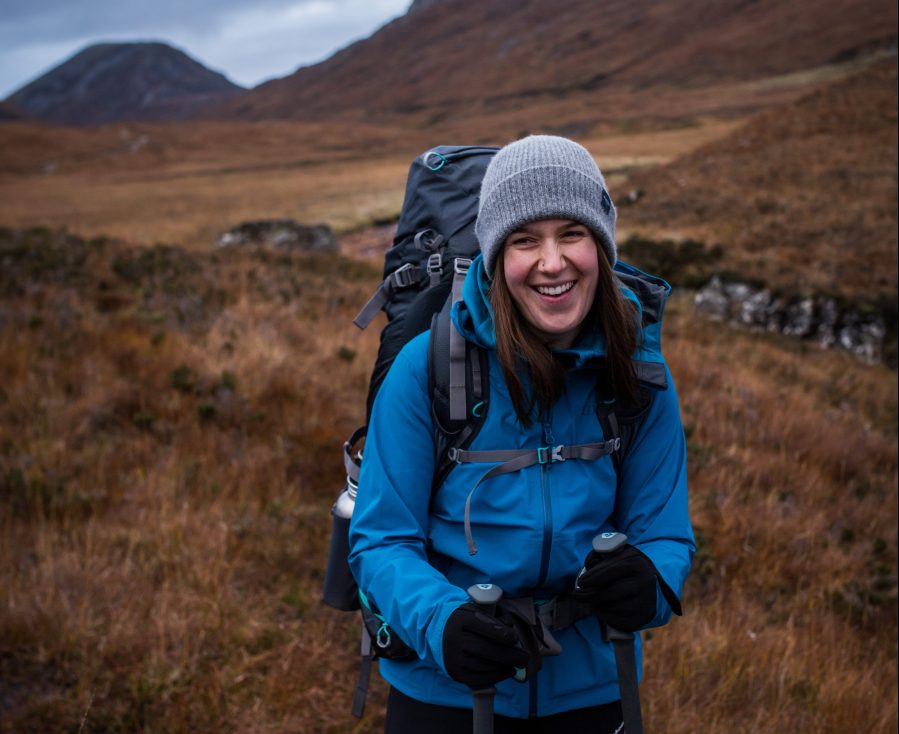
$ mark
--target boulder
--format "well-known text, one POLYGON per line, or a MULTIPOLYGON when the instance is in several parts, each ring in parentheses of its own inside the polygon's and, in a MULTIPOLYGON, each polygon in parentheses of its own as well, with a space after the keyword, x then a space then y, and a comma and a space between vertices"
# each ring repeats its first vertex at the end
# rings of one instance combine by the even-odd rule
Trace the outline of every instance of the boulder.
POLYGON ((694 303, 696 311, 717 320, 724 320, 728 318, 729 314, 729 301, 727 296, 724 291, 722 282, 718 276, 713 276, 710 282, 702 289, 697 292, 695 296, 694 303))
POLYGON ((247 246, 267 246, 284 249, 314 252, 337 252, 339 248, 338 241, 331 228, 327 224, 307 225, 301 224, 292 219, 281 219, 277 220, 261 220, 244 222, 222 234, 215 243, 220 247, 247 246))

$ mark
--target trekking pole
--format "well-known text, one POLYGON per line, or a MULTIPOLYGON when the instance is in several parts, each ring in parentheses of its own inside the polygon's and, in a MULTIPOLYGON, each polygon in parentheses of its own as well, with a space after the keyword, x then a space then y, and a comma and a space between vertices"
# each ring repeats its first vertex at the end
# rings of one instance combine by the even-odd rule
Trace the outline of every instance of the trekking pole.
MULTIPOLYGON (((628 734, 644 734, 637 676, 634 633, 620 630, 607 625, 600 620, 603 641, 612 642, 615 656, 624 722, 624 731, 628 734)), ((612 553, 627 542, 627 536, 617 532, 604 532, 593 537, 592 546, 594 551, 601 555, 612 553)), ((586 570, 582 568, 581 575, 586 570)))
MULTIPOLYGON (((494 729, 493 708, 496 690, 493 685, 482 689, 473 689, 472 693, 473 705, 473 734, 493 734, 494 729)), ((474 584, 468 588, 467 592, 472 602, 492 614, 497 603, 501 600, 503 593, 501 588, 493 584, 474 584)))

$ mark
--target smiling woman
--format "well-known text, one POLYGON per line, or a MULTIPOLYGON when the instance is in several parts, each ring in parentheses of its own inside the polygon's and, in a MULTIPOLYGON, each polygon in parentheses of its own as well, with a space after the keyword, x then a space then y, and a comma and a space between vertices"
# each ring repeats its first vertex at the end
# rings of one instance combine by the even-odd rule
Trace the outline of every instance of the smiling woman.
POLYGON ((615 653, 603 629, 616 628, 624 636, 664 624, 681 610, 680 597, 695 548, 688 517, 684 438, 675 390, 658 345, 662 300, 644 305, 645 292, 668 293, 664 283, 618 262, 615 241, 616 211, 600 171, 585 148, 562 137, 532 136, 505 146, 492 160, 481 183, 476 233, 482 254, 472 262, 451 317, 461 337, 487 358, 471 362, 472 378, 490 384, 477 427, 462 448, 452 448, 454 468, 434 485, 436 422, 429 379, 429 336, 423 333, 403 347, 379 390, 372 410, 355 507, 350 524, 350 567, 370 607, 415 654, 401 659, 381 659, 380 670, 391 686, 385 731, 465 732, 474 721, 490 723, 490 697, 495 695, 496 732, 640 731, 635 663, 622 663, 620 685, 615 653), (615 538, 616 545, 597 543, 599 538, 615 538), (473 503, 474 489, 488 483, 473 503))

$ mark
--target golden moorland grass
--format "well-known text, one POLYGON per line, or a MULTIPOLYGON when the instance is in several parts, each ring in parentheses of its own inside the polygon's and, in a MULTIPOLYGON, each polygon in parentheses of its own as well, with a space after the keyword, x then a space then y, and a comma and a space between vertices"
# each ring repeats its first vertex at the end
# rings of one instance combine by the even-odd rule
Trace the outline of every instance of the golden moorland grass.
MULTIPOLYGON (((172 125, 130 124, 78 130, 21 124, 0 124, 0 224, 16 227, 67 227, 86 236, 105 235, 151 244, 157 242, 179 243, 192 249, 207 250, 219 233, 246 220, 289 217, 310 223, 327 222, 340 233, 399 215, 410 160, 435 142, 422 133, 387 129, 301 123, 210 123, 172 125)), ((735 122, 707 119, 673 130, 654 130, 638 133, 617 130, 604 139, 588 143, 614 184, 636 169, 667 162, 733 130, 735 122)))
MULTIPOLYGON (((382 726, 385 686, 375 682, 366 719, 357 723, 348 713, 356 675, 357 619, 323 607, 318 600, 329 529, 328 509, 342 483, 340 443, 363 416, 368 374, 377 346, 377 328, 359 334, 349 320, 379 276, 372 266, 337 256, 301 256, 262 251, 203 253, 35 233, 27 238, 6 232, 0 250, 0 368, 5 376, 0 392, 0 732, 376 732, 382 726)), ((775 337, 746 334, 695 318, 688 300, 674 300, 667 316, 666 349, 679 390, 689 449, 691 510, 700 546, 685 594, 686 616, 650 635, 643 695, 649 732, 891 732, 896 730, 897 392, 895 372, 775 337)))

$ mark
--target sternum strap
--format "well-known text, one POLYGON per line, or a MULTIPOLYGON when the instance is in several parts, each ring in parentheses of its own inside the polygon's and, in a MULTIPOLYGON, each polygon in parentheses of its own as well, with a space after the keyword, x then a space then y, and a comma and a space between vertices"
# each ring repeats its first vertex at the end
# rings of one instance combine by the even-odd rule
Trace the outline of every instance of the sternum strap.
POLYGON ((495 463, 496 465, 483 474, 470 491, 466 499, 464 514, 465 532, 469 553, 474 556, 478 551, 471 532, 470 512, 471 500, 476 489, 486 480, 504 474, 511 473, 538 464, 549 464, 574 459, 592 461, 613 453, 620 447, 620 437, 612 440, 585 444, 548 446, 532 449, 474 451, 452 448, 448 452, 449 459, 457 464, 470 463, 495 463))

